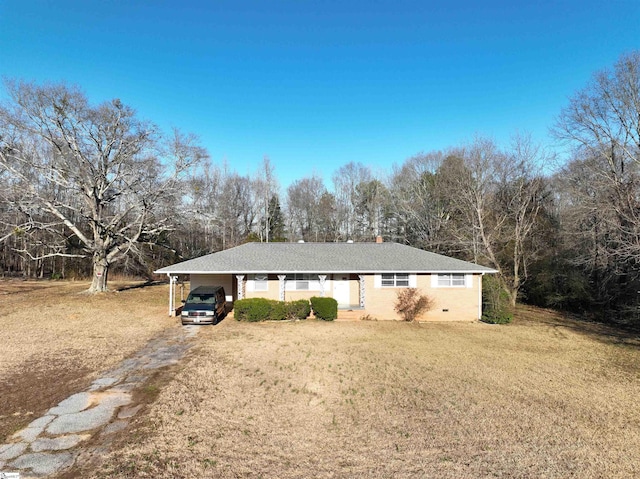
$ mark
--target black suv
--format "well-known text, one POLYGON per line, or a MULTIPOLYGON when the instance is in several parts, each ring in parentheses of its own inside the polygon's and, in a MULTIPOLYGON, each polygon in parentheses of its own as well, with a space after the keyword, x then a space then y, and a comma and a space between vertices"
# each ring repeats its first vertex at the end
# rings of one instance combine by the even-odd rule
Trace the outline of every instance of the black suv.
POLYGON ((224 288, 221 286, 199 286, 190 292, 187 299, 184 303, 181 314, 182 324, 215 324, 226 315, 226 300, 224 288))

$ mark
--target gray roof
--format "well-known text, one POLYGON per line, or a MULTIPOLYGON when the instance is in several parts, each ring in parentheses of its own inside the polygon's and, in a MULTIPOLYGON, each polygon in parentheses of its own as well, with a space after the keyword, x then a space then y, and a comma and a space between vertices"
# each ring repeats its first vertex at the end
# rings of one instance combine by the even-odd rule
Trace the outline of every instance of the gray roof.
POLYGON ((376 243, 308 243, 248 243, 229 249, 196 258, 159 269, 156 273, 190 274, 219 273, 369 273, 388 272, 419 273, 442 272, 493 273, 495 270, 468 262, 392 242, 376 243))

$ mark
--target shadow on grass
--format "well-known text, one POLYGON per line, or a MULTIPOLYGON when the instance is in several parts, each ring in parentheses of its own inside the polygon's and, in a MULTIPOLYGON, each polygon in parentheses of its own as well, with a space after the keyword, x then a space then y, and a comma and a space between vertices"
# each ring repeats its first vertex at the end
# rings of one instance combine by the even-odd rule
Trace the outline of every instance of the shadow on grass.
POLYGON ((129 285, 118 288, 115 289, 115 291, 119 292, 144 288, 146 287, 164 284, 168 284, 168 282, 166 281, 159 281, 149 280, 142 283, 133 285, 129 285))
POLYGON ((19 294, 29 293, 39 291, 41 291, 56 285, 57 280, 43 279, 17 278, 0 278, 0 295, 19 294))
POLYGON ((640 327, 622 327, 596 322, 579 315, 573 315, 552 310, 526 305, 518 305, 516 312, 516 316, 517 320, 525 322, 533 322, 546 325, 555 328, 564 328, 582 334, 586 335, 594 339, 610 343, 621 343, 638 348, 640 348, 640 327))

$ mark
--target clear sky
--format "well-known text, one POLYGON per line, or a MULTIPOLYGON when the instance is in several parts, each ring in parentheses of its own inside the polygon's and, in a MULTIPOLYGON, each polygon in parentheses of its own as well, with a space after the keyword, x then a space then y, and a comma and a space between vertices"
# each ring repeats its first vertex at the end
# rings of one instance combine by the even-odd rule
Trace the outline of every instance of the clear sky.
POLYGON ((241 174, 253 173, 268 154, 282 185, 316 172, 330 185, 333 170, 353 160, 363 163, 383 171, 419 152, 443 149, 470 141, 475 134, 488 135, 504 146, 516 130, 531 132, 538 141, 551 146, 548 129, 569 97, 584 86, 594 72, 611 66, 622 53, 640 48, 640 0, 521 1, 407 1, 403 0, 271 1, 0 0, 0 75, 38 81, 64 81, 80 85, 94 102, 118 98, 167 131, 172 126, 198 135, 216 163, 224 160, 241 174))

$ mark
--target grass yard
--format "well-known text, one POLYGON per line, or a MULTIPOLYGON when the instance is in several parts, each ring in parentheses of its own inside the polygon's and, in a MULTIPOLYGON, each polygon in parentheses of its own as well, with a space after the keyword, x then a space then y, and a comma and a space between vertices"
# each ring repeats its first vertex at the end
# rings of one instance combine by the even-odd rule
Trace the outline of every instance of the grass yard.
MULTIPOLYGON (((179 327, 174 319, 167 316, 168 285, 128 289, 118 292, 96 295, 82 294, 89 286, 89 282, 68 282, 0 280, 0 411, 0 441, 38 417, 45 411, 70 395, 83 390, 96 378, 98 373, 108 369, 143 346, 151 338, 168 328, 179 327)), ((136 286, 141 283, 113 281, 110 286, 114 289, 136 286)))
MULTIPOLYGON (((615 478, 640 477, 640 340, 592 324, 575 322, 545 311, 521 307, 514 323, 506 326, 443 323, 415 324, 367 321, 325 323, 311 319, 293 323, 239 323, 230 318, 214 327, 201 327, 193 352, 177 367, 171 368, 146 399, 150 403, 135 417, 129 429, 116 436, 101 463, 91 463, 92 469, 67 471, 62 477, 124 478, 293 477, 348 478, 354 477, 511 478, 615 478)), ((10 434, 68 396, 85 389, 100 372, 109 369, 157 335, 179 326, 177 319, 167 317, 167 285, 135 288, 94 296, 83 295, 88 283, 0 281, 0 392, 0 439, 10 434)), ((135 285, 113 282, 113 288, 135 285)))
POLYGON ((355 477, 502 478, 625 478, 640 477, 640 348, 636 337, 624 337, 592 325, 566 320, 548 312, 522 308, 512 325, 378 322, 304 322, 247 324, 228 319, 214 327, 202 327, 196 353, 191 355, 128 434, 122 436, 99 470, 83 471, 82 477, 202 478, 206 477, 349 478, 355 477))

